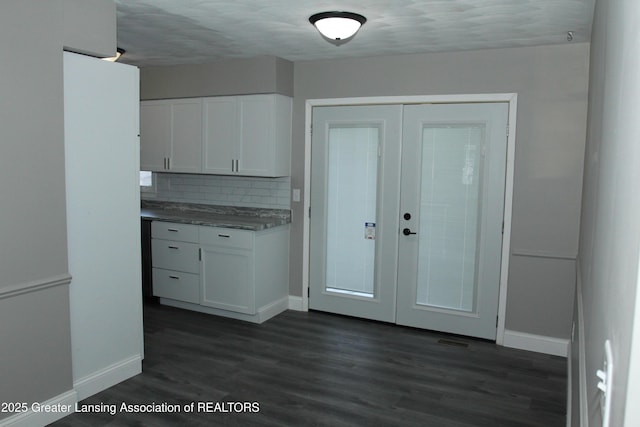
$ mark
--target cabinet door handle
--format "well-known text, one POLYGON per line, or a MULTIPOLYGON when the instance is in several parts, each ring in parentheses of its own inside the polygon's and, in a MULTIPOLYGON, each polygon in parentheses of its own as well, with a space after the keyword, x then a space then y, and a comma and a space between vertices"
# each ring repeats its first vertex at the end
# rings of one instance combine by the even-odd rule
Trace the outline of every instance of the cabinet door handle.
POLYGON ((234 172, 235 171, 234 166, 234 161, 232 158, 232 172, 234 172))
POLYGON ((237 158, 235 161, 235 171, 238 172, 239 172, 239 161, 237 158))
POLYGON ((167 158, 167 169, 170 170, 171 168, 170 162, 170 158, 167 158))
POLYGON ((228 238, 230 238, 230 235, 224 234, 218 234, 219 237, 228 238))
POLYGON ((168 228, 167 230, 171 232, 178 232, 178 230, 173 228, 168 228))
POLYGON ((169 249, 173 249, 178 250, 179 248, 180 247, 169 245, 171 246, 168 246, 169 249))
POLYGON ((170 275, 169 278, 173 279, 178 280, 181 278, 177 276, 170 275))

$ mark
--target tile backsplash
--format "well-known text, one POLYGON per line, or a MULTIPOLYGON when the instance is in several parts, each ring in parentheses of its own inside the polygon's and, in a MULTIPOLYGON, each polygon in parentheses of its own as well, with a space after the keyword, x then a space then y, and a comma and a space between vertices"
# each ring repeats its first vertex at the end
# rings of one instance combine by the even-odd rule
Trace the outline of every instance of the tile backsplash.
POLYGON ((159 173, 153 173, 155 191, 141 191, 141 199, 146 200, 158 200, 185 203, 193 203, 228 206, 282 209, 290 209, 291 205, 290 200, 290 177, 276 178, 207 175, 159 173))

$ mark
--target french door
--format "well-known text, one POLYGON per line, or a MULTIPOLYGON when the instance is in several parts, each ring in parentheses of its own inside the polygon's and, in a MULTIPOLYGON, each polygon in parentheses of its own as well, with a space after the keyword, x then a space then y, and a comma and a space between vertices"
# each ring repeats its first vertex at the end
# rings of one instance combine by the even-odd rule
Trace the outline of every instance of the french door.
POLYGON ((401 218, 398 259, 397 313, 396 322, 400 324, 490 339, 496 338, 502 244, 502 230, 504 207, 508 103, 490 104, 411 105, 404 108, 400 214, 401 218))
POLYGON ((401 161, 400 137, 402 130, 402 107, 398 105, 384 106, 338 107, 318 107, 313 110, 311 215, 310 230, 310 308, 394 323, 396 304, 398 207, 400 200, 400 178, 398 173, 401 161))
POLYGON ((505 180, 508 103, 475 103, 471 104, 441 104, 317 107, 313 108, 310 244, 310 308, 337 313, 495 340, 500 274, 505 180))

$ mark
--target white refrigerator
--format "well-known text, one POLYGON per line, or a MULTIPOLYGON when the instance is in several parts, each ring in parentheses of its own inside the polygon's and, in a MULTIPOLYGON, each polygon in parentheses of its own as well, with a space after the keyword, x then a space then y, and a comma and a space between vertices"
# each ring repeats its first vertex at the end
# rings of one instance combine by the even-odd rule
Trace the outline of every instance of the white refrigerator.
POLYGON ((64 52, 64 95, 66 195, 69 269, 72 279, 70 286, 70 309, 73 379, 79 401, 141 372, 143 353, 140 234, 139 151, 139 70, 135 67, 106 61, 82 55, 64 52))

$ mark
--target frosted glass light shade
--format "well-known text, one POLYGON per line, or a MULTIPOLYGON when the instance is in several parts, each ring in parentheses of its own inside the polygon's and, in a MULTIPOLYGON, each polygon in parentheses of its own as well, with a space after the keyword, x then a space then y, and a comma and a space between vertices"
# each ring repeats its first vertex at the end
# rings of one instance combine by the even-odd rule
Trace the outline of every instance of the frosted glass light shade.
POLYGON ((328 39, 336 41, 346 40, 354 36, 360 28, 366 21, 365 17, 361 15, 349 12, 323 12, 311 16, 309 20, 317 29, 322 35, 328 39))
POLYGON ((125 50, 121 48, 117 48, 117 51, 115 56, 111 57, 102 58, 103 60, 111 62, 117 62, 120 58, 126 51, 125 50))

